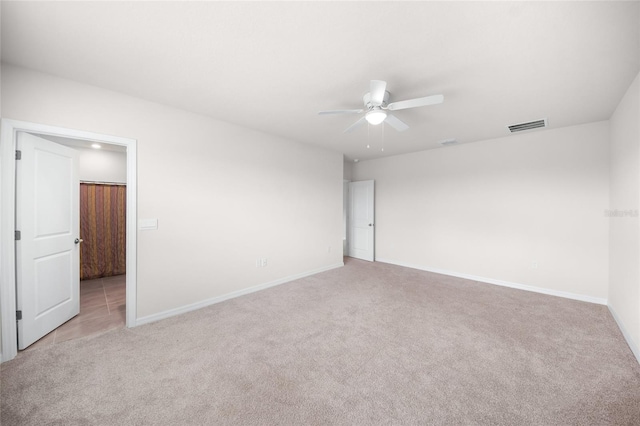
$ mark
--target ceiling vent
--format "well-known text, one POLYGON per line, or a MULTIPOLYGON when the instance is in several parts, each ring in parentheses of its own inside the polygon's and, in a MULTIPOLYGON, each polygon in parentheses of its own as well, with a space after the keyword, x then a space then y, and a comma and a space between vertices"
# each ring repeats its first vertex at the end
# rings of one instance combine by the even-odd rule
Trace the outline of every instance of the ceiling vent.
POLYGON ((507 126, 510 132, 513 133, 539 128, 543 128, 547 127, 547 118, 543 119, 527 122, 509 125, 507 126))
POLYGON ((446 139, 444 140, 438 142, 438 143, 443 146, 447 146, 455 144, 456 144, 459 142, 455 139, 446 139))

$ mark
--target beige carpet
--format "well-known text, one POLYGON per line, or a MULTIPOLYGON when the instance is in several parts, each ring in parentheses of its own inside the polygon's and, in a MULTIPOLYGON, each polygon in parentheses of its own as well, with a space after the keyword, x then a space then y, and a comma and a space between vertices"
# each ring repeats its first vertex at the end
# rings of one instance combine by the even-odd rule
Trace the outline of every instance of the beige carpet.
POLYGON ((640 424, 640 368, 606 307, 468 281, 390 265, 347 259, 346 267, 313 276, 167 320, 129 330, 120 330, 20 354, 16 359, 1 365, 1 417, 3 425, 85 425, 164 425, 373 424, 636 425, 640 424))

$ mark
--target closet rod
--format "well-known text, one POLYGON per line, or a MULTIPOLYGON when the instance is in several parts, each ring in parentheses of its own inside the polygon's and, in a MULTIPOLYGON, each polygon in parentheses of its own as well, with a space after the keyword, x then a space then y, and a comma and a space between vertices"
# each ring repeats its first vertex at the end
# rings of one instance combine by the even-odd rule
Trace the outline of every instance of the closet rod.
POLYGON ((126 183, 116 182, 95 181, 90 181, 80 180, 80 183, 90 184, 105 185, 113 185, 126 186, 126 183))

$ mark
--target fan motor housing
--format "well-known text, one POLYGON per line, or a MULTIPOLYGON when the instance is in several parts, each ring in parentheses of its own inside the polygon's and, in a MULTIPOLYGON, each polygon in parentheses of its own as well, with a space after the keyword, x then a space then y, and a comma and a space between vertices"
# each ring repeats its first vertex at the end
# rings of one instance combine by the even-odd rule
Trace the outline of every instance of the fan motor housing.
MULTIPOLYGON (((363 97, 364 106, 365 106, 367 110, 369 110, 373 109, 379 106, 373 105, 371 103, 371 96, 370 92, 367 92, 363 97)), ((379 107, 384 108, 387 106, 390 94, 388 91, 385 91, 384 97, 382 103, 379 107)))

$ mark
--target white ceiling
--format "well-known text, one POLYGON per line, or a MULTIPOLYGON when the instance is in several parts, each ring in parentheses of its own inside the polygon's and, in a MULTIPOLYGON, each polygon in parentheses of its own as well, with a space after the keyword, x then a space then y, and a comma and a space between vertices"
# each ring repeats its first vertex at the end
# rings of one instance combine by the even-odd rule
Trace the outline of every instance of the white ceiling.
MULTIPOLYGON (((96 142, 85 140, 77 139, 73 139, 64 137, 42 134, 38 134, 38 136, 53 142, 70 147, 91 150, 97 149, 91 146, 96 142)), ((112 144, 100 143, 100 150, 105 151, 111 151, 118 152, 126 154, 127 150, 126 146, 112 144)))
POLYGON ((437 141, 454 138, 463 143, 508 135, 505 125, 543 118, 554 128, 608 119, 635 76, 640 72, 640 2, 132 2, 2 2, 2 61, 126 93, 295 140, 343 152, 350 159, 364 159, 440 147, 437 141), (318 110, 360 108, 371 79, 387 80, 392 101, 443 93, 444 104, 395 113, 412 128, 402 134, 383 126, 363 126, 351 135, 342 133, 358 116, 317 116, 318 110))

